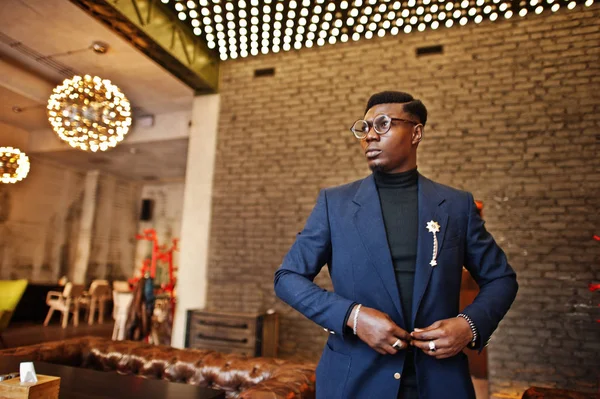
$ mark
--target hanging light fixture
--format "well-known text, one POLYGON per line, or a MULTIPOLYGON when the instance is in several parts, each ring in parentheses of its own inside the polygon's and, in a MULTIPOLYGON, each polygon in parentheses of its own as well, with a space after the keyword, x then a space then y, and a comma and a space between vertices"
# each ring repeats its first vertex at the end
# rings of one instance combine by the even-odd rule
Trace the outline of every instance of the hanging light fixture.
POLYGON ((117 145, 128 132, 132 122, 130 104, 125 96, 118 87, 109 81, 95 76, 85 75, 84 77, 76 76, 70 79, 65 79, 62 84, 55 88, 48 102, 48 115, 50 124, 59 137, 73 147, 88 151, 104 151, 117 145))
POLYGON ((388 35, 409 34, 432 29, 458 27, 472 22, 479 24, 486 20, 492 21, 509 19, 517 15, 521 17, 534 13, 539 14, 547 10, 555 13, 560 9, 591 6, 599 0, 408 0, 401 1, 381 0, 355 0, 351 1, 329 0, 295 0, 285 1, 259 0, 220 1, 194 0, 160 0, 169 8, 211 49, 218 52, 222 61, 272 52, 288 51, 341 42, 355 41, 388 35))
POLYGON ((15 148, 11 147, 0 147, 0 183, 15 183, 24 179, 27 175, 30 169, 30 164, 29 159, 26 154, 15 148))

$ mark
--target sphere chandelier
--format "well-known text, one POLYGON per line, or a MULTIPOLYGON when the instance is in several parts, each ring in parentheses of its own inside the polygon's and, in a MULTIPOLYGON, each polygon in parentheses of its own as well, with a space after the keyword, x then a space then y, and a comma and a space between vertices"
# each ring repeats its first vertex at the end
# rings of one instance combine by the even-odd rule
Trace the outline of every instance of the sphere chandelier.
POLYGON ((128 132, 132 122, 130 103, 118 87, 108 80, 95 76, 85 75, 84 77, 76 76, 70 79, 65 79, 62 84, 56 87, 48 101, 48 115, 49 121, 57 135, 73 147, 86 151, 90 150, 94 152, 99 150, 104 151, 117 145, 128 132))
POLYGON ((15 148, 11 147, 0 147, 0 183, 15 183, 24 179, 27 175, 30 169, 30 164, 29 159, 26 154, 15 148))

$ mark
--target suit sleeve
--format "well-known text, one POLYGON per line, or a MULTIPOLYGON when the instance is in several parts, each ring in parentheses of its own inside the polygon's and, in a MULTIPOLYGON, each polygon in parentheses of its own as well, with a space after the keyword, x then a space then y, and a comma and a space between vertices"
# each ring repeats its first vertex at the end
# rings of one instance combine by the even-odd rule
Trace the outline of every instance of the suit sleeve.
POLYGON ((469 213, 467 226, 465 266, 479 286, 480 291, 471 305, 467 306, 462 312, 471 318, 477 329, 479 336, 475 346, 479 351, 483 350, 499 323, 508 311, 516 296, 518 288, 515 272, 508 263, 506 256, 502 250, 497 244, 489 232, 485 229, 483 221, 477 212, 473 197, 469 192, 468 197, 468 207, 469 213))
POLYGON ((327 329, 343 336, 345 329, 346 316, 354 302, 324 289, 313 283, 314 279, 326 263, 330 261, 331 255, 331 239, 327 205, 326 191, 322 190, 319 195, 316 204, 303 229, 298 235, 290 250, 284 258, 280 268, 276 271, 274 283, 276 295, 285 302, 314 322, 327 329))

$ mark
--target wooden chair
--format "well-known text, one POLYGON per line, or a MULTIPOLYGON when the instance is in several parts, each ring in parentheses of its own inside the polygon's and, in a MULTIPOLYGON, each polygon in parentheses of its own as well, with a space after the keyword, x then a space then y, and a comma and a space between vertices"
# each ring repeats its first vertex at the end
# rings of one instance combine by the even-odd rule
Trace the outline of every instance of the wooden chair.
POLYGON ((108 300, 110 300, 111 295, 111 291, 109 283, 107 280, 95 280, 91 283, 89 291, 84 292, 83 296, 80 298, 79 303, 80 307, 86 308, 88 312, 87 315, 89 325, 93 324, 95 314, 98 309, 98 320, 99 324, 103 324, 103 320, 105 312, 105 305, 108 300))
POLYGON ((132 291, 130 285, 128 281, 123 281, 117 280, 113 282, 113 291, 120 292, 130 292, 132 291))
POLYGON ((112 337, 112 340, 121 340, 125 339, 125 331, 129 309, 133 300, 133 291, 125 292, 113 290, 113 317, 115 321, 112 337))
POLYGON ((65 286, 63 292, 52 291, 48 292, 46 302, 50 309, 44 322, 44 326, 47 326, 51 318, 54 311, 56 310, 62 313, 62 328, 67 328, 69 313, 73 313, 73 322, 75 326, 78 326, 79 316, 79 300, 83 294, 85 288, 84 285, 68 282, 65 286))

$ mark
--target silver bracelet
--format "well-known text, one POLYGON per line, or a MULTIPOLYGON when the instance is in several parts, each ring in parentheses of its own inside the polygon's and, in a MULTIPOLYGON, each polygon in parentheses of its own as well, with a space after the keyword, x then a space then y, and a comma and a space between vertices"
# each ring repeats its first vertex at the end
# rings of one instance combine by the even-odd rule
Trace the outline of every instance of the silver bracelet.
POLYGON ((362 305, 360 304, 358 304, 354 315, 353 324, 353 331, 354 335, 357 335, 357 328, 358 316, 362 305))
POLYGON ((474 323, 469 316, 463 313, 461 313, 457 315, 457 317, 461 317, 465 319, 468 323, 471 329, 473 336, 471 343, 474 344, 477 339, 478 336, 477 329, 474 323))

